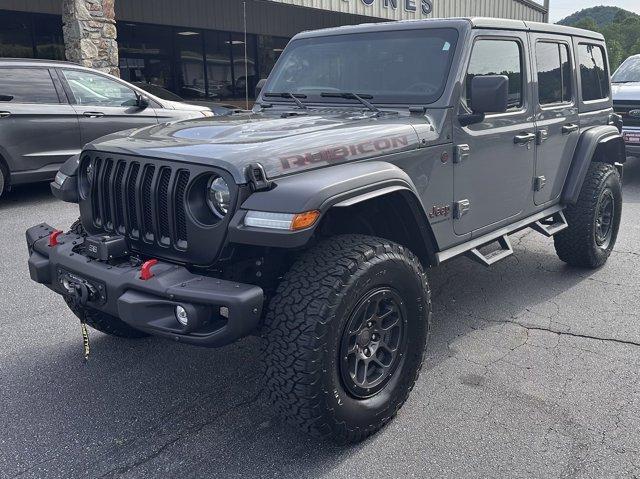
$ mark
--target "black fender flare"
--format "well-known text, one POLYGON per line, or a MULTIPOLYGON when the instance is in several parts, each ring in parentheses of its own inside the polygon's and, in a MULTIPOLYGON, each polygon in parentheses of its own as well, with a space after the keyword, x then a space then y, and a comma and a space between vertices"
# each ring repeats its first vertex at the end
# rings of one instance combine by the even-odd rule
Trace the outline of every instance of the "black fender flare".
POLYGON ((561 197, 561 203, 572 205, 576 203, 590 164, 594 161, 606 162, 613 165, 622 164, 626 161, 626 149, 623 137, 615 126, 606 125, 591 128, 582 133, 577 145, 561 197))
POLYGON ((79 203, 78 180, 78 176, 77 176, 81 154, 76 154, 68 158, 61 166, 58 171, 61 175, 57 174, 53 182, 50 183, 51 193, 57 198, 63 201, 71 203, 79 203))
POLYGON ((248 245, 293 248, 307 245, 325 214, 332 208, 348 207, 380 196, 401 192, 406 198, 412 210, 425 241, 434 241, 433 234, 425 211, 416 188, 407 174, 395 165, 382 161, 369 161, 339 165, 304 172, 274 180, 275 185, 272 189, 253 193, 245 200, 230 222, 228 241, 248 245), (320 211, 322 217, 309 228, 295 232, 262 228, 248 227, 243 224, 245 213, 250 210, 286 213, 299 213, 315 210, 320 211))

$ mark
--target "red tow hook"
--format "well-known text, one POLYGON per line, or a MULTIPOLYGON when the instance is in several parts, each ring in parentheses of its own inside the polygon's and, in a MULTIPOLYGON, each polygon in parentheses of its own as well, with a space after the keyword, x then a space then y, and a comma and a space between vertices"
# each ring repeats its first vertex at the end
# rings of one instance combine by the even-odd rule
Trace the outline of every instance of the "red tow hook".
POLYGON ((49 238, 49 244, 48 242, 49 247, 53 247, 58 245, 58 237, 64 232, 61 230, 54 230, 54 231, 50 233, 49 238))
POLYGON ((155 259, 150 259, 143 263, 140 270, 140 279, 143 280, 147 280, 151 279, 154 275, 154 274, 151 270, 151 268, 157 264, 159 260, 155 259))

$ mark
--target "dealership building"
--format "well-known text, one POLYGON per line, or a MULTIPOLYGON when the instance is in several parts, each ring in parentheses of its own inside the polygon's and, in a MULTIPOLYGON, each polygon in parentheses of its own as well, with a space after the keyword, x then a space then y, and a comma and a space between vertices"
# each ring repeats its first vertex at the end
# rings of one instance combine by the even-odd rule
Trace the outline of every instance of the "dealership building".
POLYGON ((121 76, 124 80, 157 85, 190 100, 244 101, 246 92, 251 96, 257 81, 267 76, 281 52, 291 37, 300 31, 357 23, 449 17, 485 16, 547 22, 548 18, 549 0, 179 0, 0 0, 0 57, 15 57, 69 60, 121 76))

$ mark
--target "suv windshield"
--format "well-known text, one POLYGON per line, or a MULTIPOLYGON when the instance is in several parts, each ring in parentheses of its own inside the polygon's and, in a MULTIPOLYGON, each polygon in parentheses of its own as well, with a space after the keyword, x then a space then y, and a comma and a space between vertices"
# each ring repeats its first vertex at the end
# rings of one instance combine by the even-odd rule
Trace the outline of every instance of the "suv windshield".
POLYGON ((620 67, 615 73, 612 78, 612 83, 617 83, 640 82, 640 56, 636 56, 627 59, 620 67))
MULTIPOLYGON (((336 101, 336 97, 329 97, 326 93, 353 93, 366 96, 373 103, 433 103, 442 95, 455 51, 458 35, 455 29, 445 28, 350 34, 307 38, 293 41, 285 50, 269 78, 264 92, 288 92, 294 94, 306 94, 307 101, 336 101)), ((340 102, 358 103, 346 94, 340 102)))

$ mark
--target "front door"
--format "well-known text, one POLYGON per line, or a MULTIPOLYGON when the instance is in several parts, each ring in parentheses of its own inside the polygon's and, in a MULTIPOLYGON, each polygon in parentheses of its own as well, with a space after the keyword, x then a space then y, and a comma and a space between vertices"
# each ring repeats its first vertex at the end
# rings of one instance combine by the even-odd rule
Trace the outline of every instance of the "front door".
POLYGON ((98 138, 115 132, 157 123, 156 113, 151 106, 143 109, 137 106, 137 97, 135 91, 124 83, 100 74, 78 69, 60 69, 67 89, 79 118, 83 144, 88 143, 98 138))
POLYGON ((531 208, 533 192, 532 183, 536 149, 532 100, 529 87, 530 81, 529 63, 527 59, 527 33, 521 32, 482 31, 477 32, 464 81, 460 112, 469 112, 471 80, 478 75, 506 75, 509 79, 509 107, 506 113, 490 114, 481 122, 465 127, 458 124, 453 135, 458 152, 455 159, 454 178, 455 209, 458 217, 454 223, 455 234, 461 235, 469 233, 480 234, 498 227, 502 223, 531 208))
POLYGON ((536 108, 537 140, 538 144, 534 184, 534 201, 536 205, 543 205, 558 199, 562 190, 580 134, 578 110, 576 96, 574 64, 570 38, 545 34, 531 34, 531 44, 533 48, 533 62, 537 83, 534 93, 536 108))

